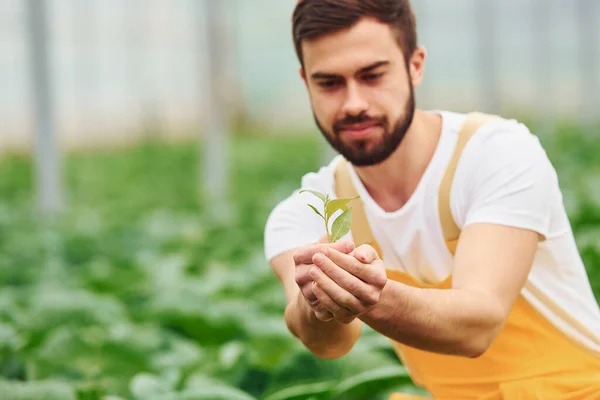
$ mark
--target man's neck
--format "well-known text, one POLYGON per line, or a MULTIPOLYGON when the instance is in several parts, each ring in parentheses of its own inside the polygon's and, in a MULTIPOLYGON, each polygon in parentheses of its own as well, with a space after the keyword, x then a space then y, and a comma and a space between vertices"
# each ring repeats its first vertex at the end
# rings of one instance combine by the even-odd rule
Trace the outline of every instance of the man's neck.
POLYGON ((442 126, 442 120, 440 115, 417 110, 414 116, 413 122, 397 150, 385 161, 379 165, 367 167, 354 167, 358 175, 372 198, 385 210, 389 212, 399 209, 408 201, 416 189, 424 173, 432 159, 440 137, 442 126))

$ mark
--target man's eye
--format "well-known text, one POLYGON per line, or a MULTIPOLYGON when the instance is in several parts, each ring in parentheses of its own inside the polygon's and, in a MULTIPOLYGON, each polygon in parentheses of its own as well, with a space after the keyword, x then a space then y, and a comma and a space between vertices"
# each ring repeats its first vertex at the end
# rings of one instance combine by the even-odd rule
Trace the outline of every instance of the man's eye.
POLYGON ((335 87, 340 83, 334 80, 330 80, 328 81, 323 81, 319 82, 319 86, 323 87, 321 88, 330 89, 335 87))
POLYGON ((376 80, 382 76, 384 74, 380 73, 378 74, 367 74, 363 76, 363 79, 367 81, 372 81, 376 80))

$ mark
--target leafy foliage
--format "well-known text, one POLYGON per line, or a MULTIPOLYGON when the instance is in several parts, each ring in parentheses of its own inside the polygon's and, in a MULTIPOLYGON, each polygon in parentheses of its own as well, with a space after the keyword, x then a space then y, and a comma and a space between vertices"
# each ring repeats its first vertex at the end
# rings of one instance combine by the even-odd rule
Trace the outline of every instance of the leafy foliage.
POLYGON ((329 195, 325 195, 319 192, 311 190, 302 190, 300 193, 306 192, 311 193, 320 199, 323 203, 323 211, 322 213, 311 204, 307 204, 314 212, 322 218, 324 222, 327 239, 329 243, 333 243, 339 240, 350 231, 352 218, 351 209, 352 208, 347 205, 352 201, 359 198, 358 196, 354 198, 348 198, 330 199, 329 195), (343 212, 334 219, 330 231, 330 221, 339 210, 343 212))
MULTIPOLYGON (((341 360, 319 360, 300 345, 288 331, 283 320, 285 297, 280 285, 264 259, 262 245, 264 222, 273 205, 296 188, 302 174, 318 167, 318 141, 305 138, 263 138, 237 137, 234 141, 232 195, 235 201, 226 219, 215 216, 197 191, 197 146, 150 144, 127 150, 104 153, 68 155, 65 169, 70 212, 60 218, 42 219, 33 211, 32 161, 22 156, 5 157, 0 164, 0 349, 0 391, 3 399, 152 400, 244 399, 293 399, 354 398, 385 399, 392 390, 423 393, 413 386, 386 339, 366 328, 355 348, 341 360)), ((600 294, 600 224, 599 143, 584 134, 571 130, 544 143, 558 170, 573 227, 596 294, 600 294)), ((345 212, 343 205, 331 201, 322 213, 345 212)))

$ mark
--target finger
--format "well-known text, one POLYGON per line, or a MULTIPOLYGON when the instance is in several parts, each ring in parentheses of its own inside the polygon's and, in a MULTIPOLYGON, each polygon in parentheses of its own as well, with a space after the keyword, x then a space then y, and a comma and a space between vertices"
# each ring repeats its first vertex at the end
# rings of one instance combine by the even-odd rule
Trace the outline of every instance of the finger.
MULTIPOLYGON (((342 308, 345 308, 356 314, 363 312, 365 308, 362 304, 360 300, 334 282, 334 281, 321 271, 319 268, 316 267, 311 270, 311 276, 314 280, 319 288, 327 294, 336 304, 342 308)), ((315 289, 313 286, 313 293, 315 289)))
POLYGON ((363 264, 354 257, 340 252, 334 249, 327 249, 322 253, 337 265, 356 277, 367 283, 379 288, 383 288, 387 282, 387 278, 384 272, 382 273, 383 266, 380 262, 376 261, 370 264, 363 264))
POLYGON ((314 312, 317 319, 323 322, 329 322, 333 320, 334 320, 334 316, 328 311, 317 311, 315 310, 314 312))
POLYGON ((295 274, 295 281, 297 285, 301 287, 312 281, 312 279, 309 274, 310 269, 315 265, 313 264, 304 264, 296 267, 295 274))
POLYGON ((317 254, 315 257, 315 263, 322 273, 326 275, 330 278, 343 289, 357 298, 366 306, 374 304, 378 301, 374 296, 373 287, 350 273, 336 264, 330 259, 321 254, 317 254))
POLYGON ((362 263, 366 264, 370 264, 379 258, 377 251, 371 246, 365 245, 361 245, 355 249, 354 254, 355 258, 362 263))
POLYGON ((296 268, 295 277, 295 281, 304 297, 310 304, 315 303, 317 299, 311 289, 311 284, 313 281, 309 274, 309 270, 315 266, 311 264, 312 265, 301 265, 296 268))
POLYGON ((302 294, 311 307, 318 306, 319 302, 312 289, 312 284, 308 284, 304 286, 303 286, 301 290, 302 294))
POLYGON ((313 286, 313 290, 318 299, 322 307, 326 309, 328 314, 339 323, 346 324, 352 322, 355 318, 348 310, 344 308, 339 306, 330 296, 317 285, 313 286))
MULTIPOLYGON (((317 318, 318 319, 323 322, 333 321, 334 317, 330 310, 326 308, 318 298, 315 292, 313 292, 313 296, 318 299, 314 305, 310 305, 317 318)), ((318 287, 315 284, 311 286, 311 291, 318 287)))
POLYGON ((327 235, 322 236, 320 239, 319 239, 317 243, 323 244, 325 243, 329 243, 329 241, 327 235))
POLYGON ((303 264, 313 264, 312 259, 315 254, 321 252, 327 248, 331 248, 336 250, 342 253, 347 254, 354 250, 354 242, 346 240, 328 244, 324 243, 311 245, 300 248, 294 255, 294 261, 296 266, 303 264))

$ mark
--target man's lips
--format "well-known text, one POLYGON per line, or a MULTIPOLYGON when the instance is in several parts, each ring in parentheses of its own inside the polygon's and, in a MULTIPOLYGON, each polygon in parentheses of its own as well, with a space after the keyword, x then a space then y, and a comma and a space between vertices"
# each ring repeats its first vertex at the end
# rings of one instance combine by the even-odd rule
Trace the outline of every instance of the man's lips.
POLYGON ((367 122, 363 123, 343 126, 340 128, 340 132, 345 135, 347 135, 354 139, 363 139, 371 135, 380 125, 375 122, 367 122))

